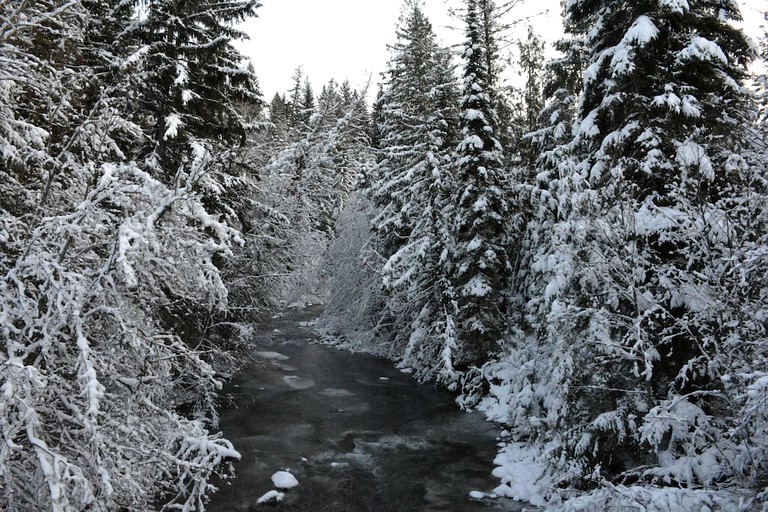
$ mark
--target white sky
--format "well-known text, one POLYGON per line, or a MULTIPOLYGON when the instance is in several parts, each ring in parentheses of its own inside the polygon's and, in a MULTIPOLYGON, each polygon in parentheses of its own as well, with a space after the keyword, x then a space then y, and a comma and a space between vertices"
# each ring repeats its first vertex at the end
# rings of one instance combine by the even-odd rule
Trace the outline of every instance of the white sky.
MULTIPOLYGON (((339 82, 348 79, 353 87, 362 88, 370 76, 372 80, 371 95, 375 94, 380 73, 385 70, 389 54, 386 46, 395 42, 395 30, 403 0, 262 0, 263 6, 258 9, 258 18, 248 20, 240 28, 250 35, 250 40, 237 45, 253 62, 265 100, 270 101, 275 92, 285 93, 290 89, 295 68, 301 64, 316 93, 332 78, 339 82)), ((523 0, 511 15, 509 20, 539 14, 530 18, 536 30, 552 39, 557 38, 561 32, 559 0, 523 0)), ((462 0, 424 0, 425 10, 443 44, 460 43, 463 39, 463 28, 460 22, 449 18, 448 7, 460 5, 462 0)), ((764 21, 757 8, 765 8, 766 0, 740 0, 747 32, 754 37, 760 35, 760 28, 764 21)), ((520 37, 526 34, 526 23, 520 23, 520 37)))
MULTIPOLYGON (((268 102, 276 92, 285 93, 291 88, 294 70, 301 64, 316 93, 332 78, 341 83, 347 78, 354 88, 363 88, 370 75, 372 79, 371 95, 375 95, 380 73, 384 71, 389 57, 387 46, 396 42, 395 32, 403 0, 262 0, 263 6, 258 9, 258 18, 249 20, 239 28, 250 35, 250 40, 238 45, 242 52, 252 60, 265 98, 268 102)), ((423 0, 426 13, 443 45, 463 42, 463 28, 459 22, 450 18, 448 11, 450 6, 460 4, 460 0, 423 0)), ((550 23, 559 32, 559 0, 525 0, 520 8, 520 18, 532 11, 543 13, 545 4, 553 7, 550 23)), ((547 21, 538 17, 535 24, 540 32, 547 30, 547 21)), ((523 25, 521 35, 528 29, 523 25)))

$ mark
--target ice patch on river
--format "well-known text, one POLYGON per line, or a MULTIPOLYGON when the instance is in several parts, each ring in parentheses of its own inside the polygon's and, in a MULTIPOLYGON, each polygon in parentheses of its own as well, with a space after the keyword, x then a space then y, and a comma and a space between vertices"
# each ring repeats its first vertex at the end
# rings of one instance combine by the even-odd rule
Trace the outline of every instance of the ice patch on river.
POLYGON ((290 359, 289 357, 281 353, 273 351, 257 351, 254 355, 258 358, 271 360, 275 360, 284 361, 290 359))
POLYGON ((283 382, 293 389, 298 390, 302 390, 311 388, 315 386, 314 380, 293 375, 283 377, 283 382))
POLYGON ((390 451, 398 451, 403 450, 416 451, 428 449, 430 444, 426 439, 420 436, 385 435, 378 439, 373 441, 368 441, 356 440, 356 445, 369 451, 371 449, 390 451))
POLYGON ((339 388, 327 388, 320 392, 321 395, 334 398, 355 396, 353 395, 355 394, 348 390, 339 388))

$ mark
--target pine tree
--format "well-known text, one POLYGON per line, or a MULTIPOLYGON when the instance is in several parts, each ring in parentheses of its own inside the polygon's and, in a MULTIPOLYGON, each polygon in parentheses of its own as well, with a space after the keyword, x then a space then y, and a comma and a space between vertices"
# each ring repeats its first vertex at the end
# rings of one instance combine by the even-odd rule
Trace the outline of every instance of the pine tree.
POLYGON ((525 80, 524 86, 516 91, 518 99, 513 122, 509 129, 513 132, 513 138, 516 142, 515 148, 522 165, 532 167, 538 154, 536 149, 530 144, 531 139, 524 137, 529 133, 541 127, 539 123, 541 111, 544 106, 543 86, 544 70, 544 42, 529 24, 526 40, 518 42, 519 57, 518 61, 519 73, 525 80))
POLYGON ((449 141, 438 133, 433 136, 443 140, 430 141, 430 130, 435 129, 448 117, 444 130, 456 130, 451 125, 451 109, 456 109, 447 99, 436 96, 452 82, 445 74, 451 71, 445 67, 448 62, 445 57, 438 63, 438 49, 430 22, 426 17, 419 2, 406 2, 397 33, 398 41, 392 48, 393 56, 388 74, 387 87, 378 103, 381 121, 378 126, 380 150, 378 180, 372 189, 373 199, 383 208, 374 223, 388 254, 395 252, 407 238, 413 225, 413 221, 419 214, 425 189, 429 187, 428 173, 415 173, 414 169, 424 162, 430 144, 443 144, 449 141))
POLYGON ((308 78, 306 78, 303 85, 301 103, 301 110, 300 121, 304 127, 309 124, 312 115, 316 106, 315 99, 311 84, 308 78))
POLYGON ((303 97, 303 91, 302 86, 305 78, 302 66, 298 66, 294 71, 292 79, 293 82, 287 104, 289 110, 288 119, 289 125, 293 131, 300 132, 302 128, 303 107, 302 103, 303 97))
POLYGON ((595 477, 620 475, 684 485, 711 484, 716 478, 740 476, 733 472, 739 453, 729 436, 734 403, 724 399, 723 387, 741 350, 734 343, 741 329, 741 300, 724 300, 734 295, 734 254, 739 253, 746 227, 738 207, 745 195, 744 133, 739 127, 748 103, 740 83, 751 52, 743 34, 727 22, 739 16, 735 2, 654 2, 576 1, 567 5, 567 28, 578 37, 585 37, 587 63, 578 105, 575 139, 566 147, 563 170, 569 171, 565 215, 552 226, 565 242, 532 265, 549 278, 538 323, 547 329, 540 336, 551 372, 538 387, 544 438, 560 445, 560 469, 582 484, 595 477))
POLYGON ((455 339, 454 325, 455 306, 452 288, 445 272, 446 256, 451 250, 452 240, 446 220, 451 213, 448 200, 453 180, 449 163, 451 151, 457 142, 457 93, 450 53, 440 48, 420 2, 410 1, 404 4, 385 84, 376 105, 379 161, 370 193, 381 209, 374 221, 374 229, 378 237, 378 249, 386 259, 382 272, 387 293, 384 311, 379 320, 381 335, 392 340, 391 355, 415 370, 417 377, 425 379, 437 377, 447 383, 453 383, 459 378, 453 366, 455 339))
POLYGON ((464 53, 465 65, 460 120, 462 140, 456 150, 456 172, 453 199, 455 205, 453 231, 456 240, 454 252, 450 257, 451 279, 455 288, 458 307, 457 327, 461 357, 456 358, 463 363, 482 364, 496 349, 505 329, 504 312, 504 298, 511 266, 507 252, 507 225, 509 213, 507 198, 508 181, 502 159, 503 149, 497 138, 498 124, 493 99, 493 90, 496 56, 489 53, 494 47, 489 35, 487 14, 492 8, 490 0, 469 0, 466 5, 467 40, 464 53))
POLYGON ((248 38, 233 25, 254 15, 259 4, 258 0, 205 0, 194 2, 179 0, 134 0, 138 12, 133 24, 123 34, 122 44, 135 49, 142 65, 142 78, 136 83, 137 92, 134 114, 137 124, 143 127, 154 146, 151 153, 138 155, 152 161, 156 159, 163 168, 172 168, 187 158, 190 142, 205 141, 230 146, 244 141, 245 131, 242 119, 235 108, 236 104, 261 102, 256 80, 243 63, 243 56, 232 46, 232 40, 248 38))

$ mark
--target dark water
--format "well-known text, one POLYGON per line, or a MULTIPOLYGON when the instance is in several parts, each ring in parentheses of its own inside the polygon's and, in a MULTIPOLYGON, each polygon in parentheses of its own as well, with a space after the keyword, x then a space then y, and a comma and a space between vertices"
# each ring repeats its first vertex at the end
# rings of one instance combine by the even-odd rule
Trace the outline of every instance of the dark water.
POLYGON ((217 492, 207 510, 214 512, 263 510, 356 512, 403 511, 473 511, 522 510, 520 504, 503 499, 472 501, 468 493, 473 490, 489 493, 499 482, 491 475, 497 431, 479 415, 459 412, 448 393, 429 384, 419 384, 384 360, 342 351, 311 342, 316 337, 306 325, 319 311, 309 309, 276 320, 274 340, 257 343, 253 350, 255 361, 244 369, 224 391, 232 396, 233 404, 222 411, 220 427, 243 457, 236 465, 237 478, 217 492), (269 477, 280 469, 290 469, 300 485, 287 491, 281 503, 256 504, 258 498, 274 487, 269 477))

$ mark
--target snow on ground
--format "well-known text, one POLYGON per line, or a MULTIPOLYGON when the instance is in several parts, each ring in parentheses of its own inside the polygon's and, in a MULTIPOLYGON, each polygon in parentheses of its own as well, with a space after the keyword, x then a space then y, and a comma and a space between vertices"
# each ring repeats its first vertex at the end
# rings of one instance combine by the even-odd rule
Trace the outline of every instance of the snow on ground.
POLYGON ((514 500, 527 502, 538 507, 546 505, 546 501, 543 495, 543 491, 546 485, 545 465, 536 461, 544 459, 540 454, 535 453, 530 447, 523 443, 516 443, 512 442, 505 445, 494 460, 496 467, 493 471, 493 475, 501 480, 501 485, 494 489, 493 494, 514 499, 514 500))
POLYGON ((281 470, 273 474, 271 478, 274 485, 276 487, 279 489, 290 489, 299 485, 298 480, 291 473, 287 471, 281 470))

